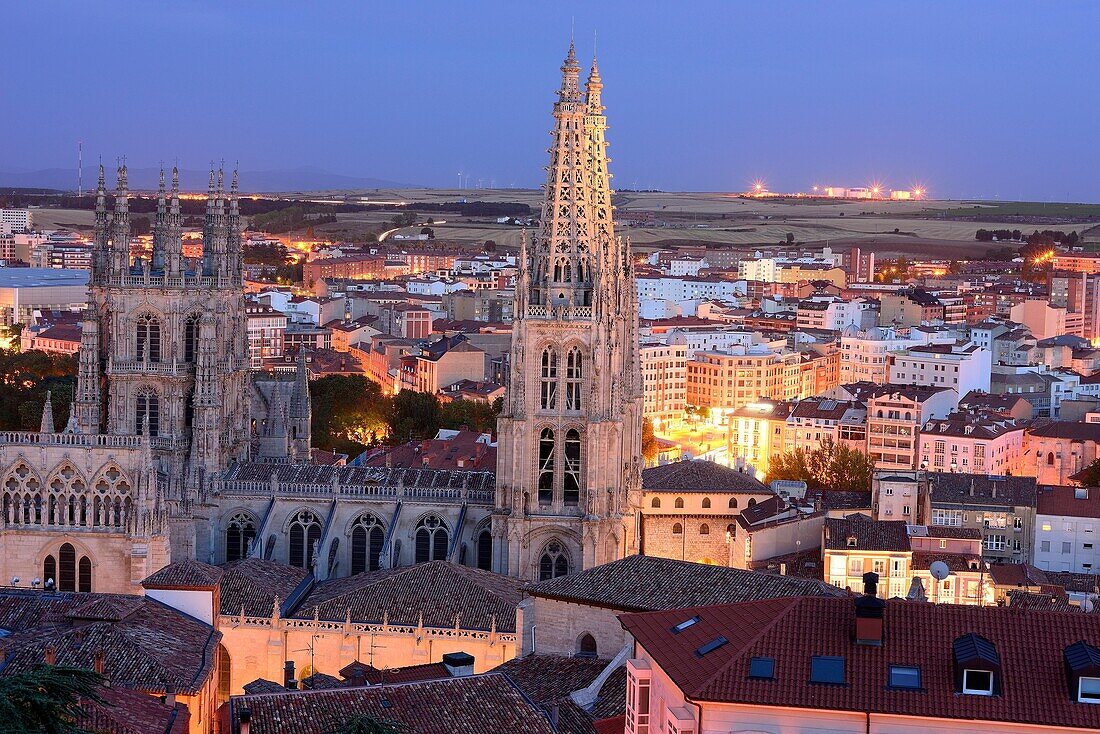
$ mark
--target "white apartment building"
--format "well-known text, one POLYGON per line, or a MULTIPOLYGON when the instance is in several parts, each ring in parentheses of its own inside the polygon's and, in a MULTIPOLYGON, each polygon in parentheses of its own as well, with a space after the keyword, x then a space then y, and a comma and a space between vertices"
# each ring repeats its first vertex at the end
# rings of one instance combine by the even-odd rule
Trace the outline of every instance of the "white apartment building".
POLYGON ((730 300, 745 296, 747 292, 746 282, 732 281, 713 276, 662 275, 635 278, 639 301, 644 301, 648 299, 673 301, 730 300))
POLYGON ((643 416, 652 420, 655 430, 659 431, 683 421, 686 405, 686 366, 687 356, 686 347, 681 344, 665 344, 650 342, 641 344, 639 349, 643 387, 643 416))
POLYGON ((758 333, 741 329, 725 327, 719 327, 711 329, 694 329, 676 330, 667 334, 667 343, 684 345, 688 359, 694 358, 699 351, 728 351, 735 347, 749 348, 756 344, 764 344, 768 351, 777 351, 786 346, 786 339, 762 342, 758 333))
POLYGON ((894 327, 877 327, 862 331, 854 325, 843 330, 841 337, 841 385, 861 381, 867 381, 879 384, 886 384, 889 379, 889 355, 916 345, 916 341, 906 336, 899 336, 894 327))
POLYGON ((704 259, 690 256, 681 256, 671 260, 669 264, 669 273, 674 276, 697 276, 701 270, 709 267, 709 263, 704 259))
POLYGON ((0 209, 0 234, 8 234, 16 232, 22 232, 31 230, 33 225, 33 216, 30 209, 0 209))
POLYGON ((251 369, 262 369, 264 358, 282 357, 284 353, 284 336, 288 321, 286 315, 263 304, 249 303, 246 309, 250 364, 251 369))
POLYGON ((971 342, 949 345, 941 344, 916 346, 889 356, 889 384, 909 384, 953 388, 960 396, 972 390, 990 391, 991 373, 991 353, 971 342))
POLYGON ((1100 490, 1093 488, 1062 486, 1040 486, 1038 490, 1036 520, 1034 565, 1043 570, 1082 573, 1096 573, 1100 567, 1100 543, 1096 540, 1100 533, 1100 490))
POLYGON ((797 313, 797 327, 841 331, 850 325, 859 328, 874 325, 874 304, 868 300, 860 299, 846 300, 832 296, 814 296, 799 302, 797 313))

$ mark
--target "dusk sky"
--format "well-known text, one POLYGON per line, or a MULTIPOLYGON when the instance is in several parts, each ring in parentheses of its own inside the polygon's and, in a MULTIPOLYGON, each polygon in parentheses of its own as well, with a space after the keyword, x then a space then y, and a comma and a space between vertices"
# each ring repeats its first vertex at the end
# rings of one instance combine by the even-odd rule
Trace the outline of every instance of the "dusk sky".
POLYGON ((1100 202, 1100 67, 1094 34, 1100 26, 1100 4, 1093 2, 692 2, 525 3, 509 2, 360 2, 14 3, 6 6, 0 30, 0 171, 75 166, 77 139, 84 140, 85 162, 125 155, 135 168, 177 159, 189 169, 223 158, 255 171, 313 166, 338 174, 454 188, 461 170, 485 185, 531 187, 541 183, 553 103, 573 19, 579 56, 587 66, 597 31, 616 187, 685 190, 742 190, 760 178, 774 191, 805 191, 815 184, 854 186, 877 180, 896 189, 923 183, 934 196, 1100 202))

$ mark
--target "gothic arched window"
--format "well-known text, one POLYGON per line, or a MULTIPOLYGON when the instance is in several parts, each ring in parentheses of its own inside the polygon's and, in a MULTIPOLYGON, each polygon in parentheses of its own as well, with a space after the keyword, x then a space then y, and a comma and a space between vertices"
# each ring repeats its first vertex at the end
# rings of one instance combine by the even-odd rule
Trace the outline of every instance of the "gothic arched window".
POLYGON ((92 588, 92 572, 90 559, 85 556, 80 558, 78 566, 78 590, 81 592, 91 592, 92 588))
POLYGON ((681 523, 675 523, 672 528, 672 534, 679 535, 683 534, 683 527, 681 523))
POLYGON ((47 555, 43 563, 43 570, 42 581, 44 585, 43 588, 48 590, 55 587, 58 580, 56 558, 52 555, 47 555))
POLYGON ((247 513, 239 512, 232 516, 227 526, 225 533, 226 548, 225 557, 226 563, 242 559, 248 556, 250 544, 255 540, 257 532, 255 521, 247 513))
POLYGON ((677 497, 674 502, 675 509, 683 509, 685 505, 684 506, 684 501, 682 497, 677 497))
POLYGON ((385 538, 385 533, 382 523, 375 515, 365 514, 357 518, 351 530, 351 567, 350 571, 352 575, 368 571, 374 571, 380 569, 380 558, 385 538))
POLYGON ((195 361, 197 350, 199 315, 193 314, 186 319, 184 325, 184 362, 191 363, 195 361))
POLYGON ((709 497, 704 497, 701 503, 701 507, 704 509, 708 509, 711 508, 711 501, 709 497))
POLYGON ((538 500, 540 504, 550 504, 553 498, 554 478, 554 461, 555 439, 553 429, 544 427, 540 435, 538 450, 538 500))
POLYGON ((700 535, 709 535, 710 531, 708 524, 705 523, 700 525, 699 532, 700 535))
POLYGON ((145 314, 137 318, 136 325, 135 355, 138 362, 159 362, 161 358, 161 324, 158 318, 150 314, 145 314))
POLYGON ((540 559, 539 572, 539 580, 544 581, 567 575, 569 571, 569 562, 561 543, 556 540, 552 540, 547 545, 540 559))
POLYGON ((558 369, 558 355, 554 349, 548 347, 542 352, 541 369, 541 409, 550 410, 556 408, 556 400, 558 369))
POLYGON ((564 447, 565 459, 564 486, 563 498, 566 505, 576 505, 579 501, 581 478, 581 444, 580 433, 575 429, 569 429, 566 434, 564 447))
POLYGON ((491 533, 487 528, 478 534, 477 541, 477 568, 488 571, 492 571, 492 562, 493 542, 491 533))
POLYGON ((577 411, 581 410, 582 382, 582 363, 583 359, 579 349, 573 347, 567 355, 566 376, 566 410, 577 411))
POLYGON ((596 641, 590 633, 585 633, 579 638, 578 643, 576 657, 589 658, 597 658, 597 645, 596 641))
POLYGON ((76 591, 76 554, 74 546, 69 543, 63 543, 59 550, 59 569, 57 583, 57 587, 59 591, 76 591))
POLYGON ((661 506, 661 502, 659 497, 654 497, 651 502, 651 507, 654 508, 660 508, 661 506))
POLYGON ((735 497, 731 497, 729 501, 728 506, 730 509, 735 509, 738 507, 738 503, 736 498, 735 497))
POLYGON ((135 428, 139 435, 143 433, 146 419, 148 419, 148 428, 150 437, 159 436, 159 399, 155 391, 151 388, 147 388, 136 395, 135 428))
POLYGON ((1046 462, 1048 466, 1053 466, 1055 463, 1055 456, 1053 452, 1048 452, 1047 458, 1046 462))
POLYGON ((321 528, 320 521, 314 513, 308 510, 301 510, 295 517, 290 526, 289 539, 289 565, 305 568, 310 568, 313 562, 315 550, 314 545, 320 540, 321 528))
POLYGON ((449 533, 446 526, 441 519, 434 515, 428 515, 419 521, 416 527, 415 538, 415 562, 420 563, 437 560, 446 560, 449 541, 449 533))

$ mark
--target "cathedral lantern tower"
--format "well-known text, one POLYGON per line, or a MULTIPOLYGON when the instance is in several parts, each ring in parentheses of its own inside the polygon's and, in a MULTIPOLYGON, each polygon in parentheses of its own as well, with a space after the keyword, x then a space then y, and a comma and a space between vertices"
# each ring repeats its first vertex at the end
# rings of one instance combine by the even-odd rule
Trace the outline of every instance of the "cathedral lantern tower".
POLYGON ((562 81, 553 110, 555 122, 539 229, 521 245, 508 391, 498 424, 499 436, 496 508, 493 521, 495 571, 534 580, 553 578, 620 558, 637 550, 636 526, 641 489, 641 382, 638 352, 636 291, 629 243, 615 236, 605 141, 606 122, 601 101, 602 80, 594 62, 582 94, 579 68, 572 43, 562 68, 562 81))

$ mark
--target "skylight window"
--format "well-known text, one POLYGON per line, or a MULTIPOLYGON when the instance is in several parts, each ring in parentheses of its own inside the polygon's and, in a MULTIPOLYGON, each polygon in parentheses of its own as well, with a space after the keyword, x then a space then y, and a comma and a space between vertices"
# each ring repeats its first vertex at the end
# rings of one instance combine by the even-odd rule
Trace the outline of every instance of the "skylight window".
POLYGON ((768 657, 751 657, 748 677, 752 679, 762 679, 770 680, 774 678, 774 658, 768 657))
POLYGON ((699 648, 696 652, 701 658, 728 643, 728 640, 723 636, 720 636, 699 648))
POLYGON ((700 616, 694 616, 674 626, 671 630, 673 634, 678 634, 700 621, 700 616))
POLYGON ((811 661, 811 667, 810 682, 814 683, 840 685, 845 684, 845 662, 843 657, 825 656, 812 656, 811 661))
POLYGON ((913 666, 903 666, 891 665, 889 671, 889 687, 901 689, 917 689, 921 688, 921 677, 920 668, 913 666))

